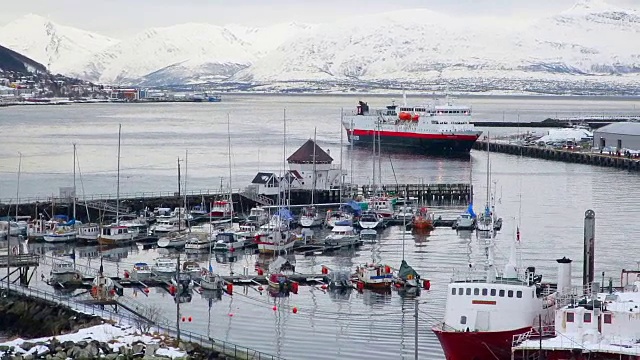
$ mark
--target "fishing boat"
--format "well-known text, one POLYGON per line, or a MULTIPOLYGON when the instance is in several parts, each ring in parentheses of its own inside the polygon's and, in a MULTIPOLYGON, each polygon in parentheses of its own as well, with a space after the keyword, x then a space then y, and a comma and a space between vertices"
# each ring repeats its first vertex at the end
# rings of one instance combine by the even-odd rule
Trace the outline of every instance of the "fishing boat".
POLYGON ((317 207, 313 206, 303 208, 300 218, 299 222, 300 226, 307 228, 313 227, 322 226, 323 220, 319 213, 317 207))
POLYGON ((532 329, 552 325, 557 294, 554 287, 542 283, 542 275, 537 274, 534 267, 523 268, 518 264, 516 251, 517 241, 512 242, 511 253, 503 271, 499 271, 495 263, 495 242, 493 237, 481 239, 480 244, 486 257, 484 261, 455 272, 448 287, 444 318, 442 322, 432 328, 440 343, 447 359, 475 359, 487 360, 491 359, 506 360, 511 359, 511 348, 513 337, 527 333, 532 329))
POLYGON ((472 230, 475 228, 476 224, 475 217, 471 214, 467 212, 468 213, 463 213, 458 216, 455 221, 453 227, 458 230, 472 230))
POLYGON ((231 217, 233 214, 233 207, 231 202, 227 200, 220 200, 214 202, 210 213, 210 217, 214 219, 227 218, 231 217))
POLYGON ((181 303, 190 302, 192 298, 192 291, 194 283, 190 275, 182 272, 177 274, 177 278, 175 272, 171 280, 171 285, 174 289, 175 301, 181 303))
POLYGON ((541 328, 533 328, 527 333, 513 337, 512 358, 519 359, 530 359, 543 353, 547 360, 561 360, 565 359, 584 360, 594 359, 611 360, 636 360, 640 354, 640 320, 638 306, 640 302, 640 270, 622 270, 620 287, 614 287, 610 279, 610 286, 600 288, 597 283, 590 286, 571 286, 570 259, 563 258, 558 260, 560 267, 565 266, 568 270, 559 272, 565 277, 563 285, 567 285, 564 289, 558 284, 559 296, 557 300, 559 307, 556 311, 554 325, 541 328))
POLYGON ((143 262, 138 262, 140 263, 135 263, 132 269, 131 274, 131 279, 135 281, 145 281, 149 279, 153 276, 153 273, 151 268, 148 264, 143 262))
POLYGON ((90 294, 95 300, 100 301, 105 301, 112 300, 116 293, 115 284, 113 280, 107 276, 105 276, 103 271, 102 258, 101 260, 101 264, 97 275, 92 282, 92 286, 90 290, 90 294))
POLYGON ((410 266, 409 266, 405 260, 402 260, 401 265, 398 271, 397 277, 395 280, 396 284, 402 287, 419 287, 420 275, 410 266))
POLYGON ((75 268, 74 264, 69 262, 63 261, 54 261, 52 267, 51 274, 50 283, 54 284, 58 284, 65 285, 71 283, 81 283, 83 277, 81 272, 75 268))
POLYGON ((392 269, 390 266, 376 263, 369 263, 357 267, 356 274, 359 288, 383 289, 384 290, 389 289, 394 279, 392 269))
POLYGON ((281 292, 287 292, 292 290, 292 282, 289 277, 295 270, 295 265, 288 259, 284 257, 280 256, 269 265, 269 273, 267 276, 267 280, 269 288, 281 292))
POLYGON ((383 219, 376 213, 372 211, 363 212, 358 221, 358 225, 363 229, 376 229, 382 226, 383 219))
POLYGON ((151 271, 155 274, 159 276, 170 276, 174 274, 177 270, 177 263, 176 259, 171 258, 167 257, 162 257, 155 259, 154 264, 151 268, 151 271))
POLYGON ((342 122, 347 134, 349 141, 359 146, 371 146, 377 136, 380 147, 423 154, 449 154, 453 155, 468 154, 482 132, 477 130, 471 122, 471 107, 453 104, 452 99, 447 97, 443 103, 435 101, 431 104, 419 105, 408 105, 405 98, 404 105, 398 105, 394 102, 382 109, 371 109, 367 103, 360 101, 354 111, 343 112, 342 122))
POLYGON ((271 218, 268 223, 264 224, 260 226, 260 230, 265 231, 285 231, 289 229, 289 225, 288 222, 282 220, 280 215, 276 214, 271 217, 271 218))
POLYGON ((130 243, 133 239, 133 234, 129 232, 128 227, 115 224, 102 227, 100 235, 98 238, 98 243, 101 245, 116 245, 130 243))
POLYGON ((413 205, 413 202, 409 199, 398 199, 396 203, 394 212, 393 217, 396 221, 401 221, 405 220, 410 221, 413 219, 416 214, 416 210, 413 205))
POLYGON ((287 231, 277 231, 273 231, 265 233, 259 233, 256 237, 256 242, 258 249, 260 253, 279 253, 287 251, 293 248, 294 244, 295 246, 296 237, 294 233, 287 231))
POLYGON ((377 196, 369 200, 368 209, 376 213, 380 218, 385 219, 389 219, 393 218, 394 212, 394 207, 395 199, 385 196, 377 196))
POLYGON ((351 246, 356 244, 359 240, 359 236, 354 230, 352 226, 334 226, 332 229, 330 234, 325 237, 325 244, 329 246, 351 246))
POLYGON ((419 208, 419 210, 411 220, 413 229, 427 231, 434 229, 433 218, 426 207, 419 208))

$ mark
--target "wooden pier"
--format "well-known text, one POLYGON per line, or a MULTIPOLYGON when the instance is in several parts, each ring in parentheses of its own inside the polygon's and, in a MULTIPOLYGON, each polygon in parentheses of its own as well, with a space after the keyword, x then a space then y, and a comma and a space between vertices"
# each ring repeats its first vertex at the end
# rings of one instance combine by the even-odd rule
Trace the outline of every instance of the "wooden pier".
MULTIPOLYGON (((576 150, 558 149, 536 146, 525 146, 514 144, 499 142, 489 142, 489 151, 514 155, 520 155, 535 158, 565 162, 615 168, 633 171, 640 171, 640 158, 611 155, 607 153, 598 153, 576 150)), ((477 141, 474 145, 473 149, 487 151, 487 141, 477 141)))
POLYGON ((16 267, 22 267, 39 266, 39 256, 32 254, 19 254, 17 255, 0 255, 0 268, 6 268, 7 266, 16 267))

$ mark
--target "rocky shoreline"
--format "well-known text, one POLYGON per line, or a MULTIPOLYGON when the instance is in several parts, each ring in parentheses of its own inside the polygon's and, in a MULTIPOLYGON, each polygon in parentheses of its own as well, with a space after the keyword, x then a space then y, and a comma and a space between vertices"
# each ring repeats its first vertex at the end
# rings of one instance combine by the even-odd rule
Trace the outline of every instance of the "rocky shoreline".
POLYGON ((107 322, 99 317, 75 312, 63 306, 45 301, 14 294, 0 297, 0 322, 4 334, 13 339, 0 344, 0 360, 30 360, 41 359, 50 360, 73 359, 126 359, 232 359, 223 354, 190 342, 180 342, 166 335, 155 333, 145 333, 131 325, 121 325, 107 322))

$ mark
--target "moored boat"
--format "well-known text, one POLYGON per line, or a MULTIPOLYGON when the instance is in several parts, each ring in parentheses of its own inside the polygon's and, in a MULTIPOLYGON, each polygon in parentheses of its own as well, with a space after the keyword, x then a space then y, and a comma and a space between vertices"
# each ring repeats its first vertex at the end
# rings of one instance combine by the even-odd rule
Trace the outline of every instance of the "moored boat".
POLYGON ((158 239, 157 243, 158 247, 165 248, 180 248, 185 246, 188 238, 188 234, 174 232, 169 234, 170 235, 158 239))
POLYGON ((152 271, 150 267, 147 263, 141 262, 137 263, 135 263, 131 272, 131 276, 132 280, 139 281, 144 281, 150 279, 153 275, 152 271))
POLYGON ((101 229, 100 237, 99 235, 98 239, 98 243, 102 245, 116 245, 130 243, 133 239, 133 235, 129 231, 127 226, 114 225, 106 226, 101 229))
POLYGON ((332 229, 330 234, 325 237, 325 244, 331 246, 351 246, 356 244, 359 240, 359 236, 354 230, 352 226, 334 226, 332 229))
POLYGON ((432 213, 431 215, 426 207, 420 208, 411 221, 412 221, 412 225, 413 229, 426 231, 435 229, 434 228, 432 213))
POLYGON ((64 286, 70 283, 74 283, 79 284, 82 282, 82 273, 74 267, 73 263, 62 261, 54 261, 52 266, 50 282, 55 285, 59 284, 64 286))
POLYGON ((300 218, 299 222, 300 226, 308 228, 313 227, 321 226, 323 222, 323 218, 320 215, 316 207, 312 206, 303 208, 300 218))
POLYGON ((363 229, 376 229, 382 226, 383 218, 376 213, 372 211, 363 212, 358 221, 358 225, 363 229))
POLYGON ((356 273, 359 289, 365 288, 387 290, 389 289, 393 281, 393 274, 391 266, 374 263, 369 263, 357 267, 356 273))
POLYGON ((154 264, 151 268, 151 271, 156 275, 165 277, 174 275, 177 270, 177 260, 173 258, 163 257, 155 259, 154 264))

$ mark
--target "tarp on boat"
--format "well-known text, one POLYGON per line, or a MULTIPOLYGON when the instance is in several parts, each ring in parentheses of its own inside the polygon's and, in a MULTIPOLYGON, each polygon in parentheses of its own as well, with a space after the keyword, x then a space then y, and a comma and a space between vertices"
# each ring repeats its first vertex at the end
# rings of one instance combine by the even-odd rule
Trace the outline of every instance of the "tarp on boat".
POLYGON ((411 266, 410 267, 404 259, 401 264, 400 268, 398 272, 398 277, 404 280, 410 279, 411 278, 415 279, 419 279, 419 275, 411 266))
POLYGON ((362 209, 360 204, 354 200, 350 200, 349 202, 342 204, 342 208, 346 211, 352 213, 357 216, 361 213, 362 209))
POLYGON ((293 220, 293 217, 289 209, 285 208, 280 208, 277 213, 278 216, 283 220, 289 221, 293 220))
POLYGON ((474 211, 473 210, 473 204, 471 203, 468 208, 467 211, 469 215, 473 218, 476 218, 476 215, 474 211))

